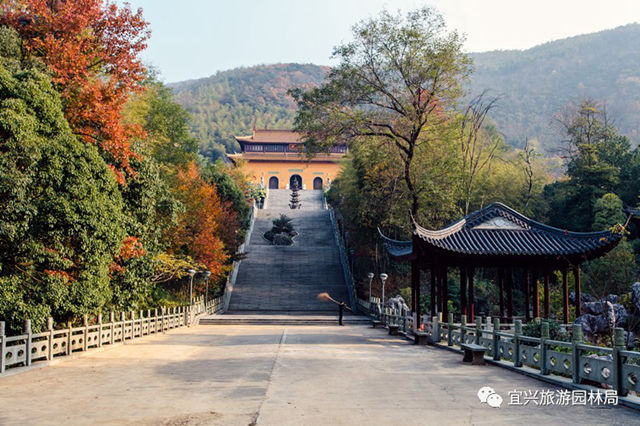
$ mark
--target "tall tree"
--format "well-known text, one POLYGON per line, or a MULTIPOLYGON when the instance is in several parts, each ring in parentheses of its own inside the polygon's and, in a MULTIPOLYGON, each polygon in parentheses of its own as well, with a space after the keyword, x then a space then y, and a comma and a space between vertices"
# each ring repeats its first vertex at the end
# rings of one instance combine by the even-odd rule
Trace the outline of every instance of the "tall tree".
POLYGON ((135 13, 127 6, 120 8, 113 2, 100 0, 5 0, 0 5, 0 25, 12 26, 21 35, 23 60, 38 58, 46 64, 53 74, 53 81, 63 100, 65 116, 73 131, 87 142, 97 145, 121 183, 125 180, 125 172, 133 173, 128 161, 134 154, 130 148, 130 137, 142 131, 139 127, 122 125, 121 111, 130 93, 138 89, 145 76, 145 70, 138 55, 146 47, 145 42, 149 33, 140 9, 135 13))
POLYGON ((403 178, 410 194, 412 214, 417 215, 420 207, 420 190, 415 177, 414 158, 420 145, 431 144, 441 135, 442 127, 450 123, 453 106, 462 94, 461 83, 471 72, 470 60, 462 51, 463 38, 455 31, 447 32, 443 18, 431 8, 426 7, 407 13, 405 17, 384 11, 376 18, 364 20, 353 28, 354 41, 335 48, 333 55, 340 63, 329 72, 322 86, 306 91, 297 88, 291 92, 300 107, 294 123, 296 130, 303 133, 311 152, 319 152, 338 142, 386 138, 400 155, 403 166, 403 178))

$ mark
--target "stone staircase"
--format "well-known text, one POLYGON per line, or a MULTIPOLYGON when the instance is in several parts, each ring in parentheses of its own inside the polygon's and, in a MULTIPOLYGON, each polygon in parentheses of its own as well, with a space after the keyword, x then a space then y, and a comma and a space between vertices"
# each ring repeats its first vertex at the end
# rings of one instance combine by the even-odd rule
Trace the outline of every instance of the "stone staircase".
MULTIPOLYGON (((317 301, 317 294, 327 292, 335 299, 350 302, 328 211, 324 209, 323 191, 299 190, 301 209, 292 210, 288 207, 291 190, 270 190, 265 209, 258 211, 252 235, 246 247, 246 258, 241 262, 228 310, 224 315, 204 317, 200 320, 200 324, 215 323, 220 324, 229 322, 295 324, 334 322, 338 307, 333 303, 317 301), (291 217, 295 230, 299 233, 292 246, 272 246, 262 235, 272 227, 272 220, 278 218, 281 213, 291 217)), ((366 318, 350 315, 346 322, 360 321, 366 318)))

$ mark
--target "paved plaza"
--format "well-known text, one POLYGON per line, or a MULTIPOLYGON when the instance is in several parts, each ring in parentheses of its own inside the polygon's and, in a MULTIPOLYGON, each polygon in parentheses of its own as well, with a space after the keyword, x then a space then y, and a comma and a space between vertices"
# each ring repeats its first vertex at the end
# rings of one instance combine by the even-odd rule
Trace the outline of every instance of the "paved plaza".
POLYGON ((542 424, 639 424, 640 413, 625 408, 509 406, 506 396, 509 391, 556 389, 550 385, 498 367, 461 365, 461 355, 442 349, 416 346, 403 339, 386 335, 384 330, 360 326, 321 326, 202 325, 169 331, 166 335, 150 336, 128 344, 89 353, 48 367, 0 378, 0 425, 97 424, 176 425, 311 425, 542 424), (481 386, 492 386, 505 400, 501 408, 493 408, 479 402, 476 394, 481 386))

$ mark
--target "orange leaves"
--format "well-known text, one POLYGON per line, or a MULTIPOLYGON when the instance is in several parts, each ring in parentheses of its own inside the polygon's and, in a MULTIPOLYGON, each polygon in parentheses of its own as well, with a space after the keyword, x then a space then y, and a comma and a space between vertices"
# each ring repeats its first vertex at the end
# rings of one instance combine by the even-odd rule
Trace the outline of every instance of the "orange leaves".
POLYGON ((141 243, 137 237, 133 236, 127 236, 124 240, 120 249, 120 258, 124 260, 128 260, 134 258, 140 257, 145 255, 146 251, 141 243))
POLYGON ((130 138, 143 135, 141 128, 121 124, 121 111, 130 93, 138 90, 138 86, 145 76, 145 69, 137 55, 146 47, 145 43, 149 36, 148 24, 144 21, 141 9, 134 13, 128 7, 118 8, 116 4, 99 0, 7 0, 0 8, 0 23, 12 26, 21 35, 26 50, 32 55, 41 59, 51 70, 65 107, 65 115, 75 133, 81 136, 86 142, 98 145, 106 156, 120 182, 124 184, 124 173, 134 174, 128 160, 136 155, 130 149, 130 138))
POLYGON ((196 165, 193 161, 186 169, 178 172, 175 188, 176 197, 184 204, 185 211, 180 220, 178 226, 173 232, 172 238, 174 251, 180 251, 184 254, 189 254, 197 261, 205 264, 215 278, 219 276, 224 272, 224 265, 229 257, 225 250, 221 235, 229 229, 224 229, 222 225, 225 221, 225 214, 224 207, 218 195, 214 184, 205 182, 202 178, 196 165))

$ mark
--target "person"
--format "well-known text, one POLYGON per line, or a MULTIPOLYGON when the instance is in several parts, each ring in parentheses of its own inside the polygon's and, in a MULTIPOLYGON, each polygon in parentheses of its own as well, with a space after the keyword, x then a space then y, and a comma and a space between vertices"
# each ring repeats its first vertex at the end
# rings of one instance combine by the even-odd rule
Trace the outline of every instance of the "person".
POLYGON ((345 305, 345 304, 342 300, 338 303, 339 311, 339 325, 342 326, 343 324, 343 317, 345 305))

